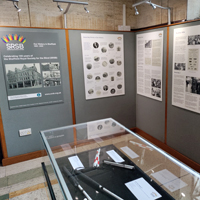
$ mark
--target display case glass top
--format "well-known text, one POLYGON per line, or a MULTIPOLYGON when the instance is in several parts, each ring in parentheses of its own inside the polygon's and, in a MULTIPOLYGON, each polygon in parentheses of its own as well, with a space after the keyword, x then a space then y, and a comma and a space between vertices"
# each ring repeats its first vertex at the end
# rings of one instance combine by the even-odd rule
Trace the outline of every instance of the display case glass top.
POLYGON ((41 138, 57 180, 64 199, 83 200, 89 200, 93 199, 98 200, 107 200, 111 199, 126 200, 152 200, 156 199, 165 200, 172 200, 177 199, 184 200, 195 200, 200 199, 200 174, 195 171, 160 149, 125 127, 113 119, 108 118, 101 120, 88 122, 80 124, 41 131, 41 138))

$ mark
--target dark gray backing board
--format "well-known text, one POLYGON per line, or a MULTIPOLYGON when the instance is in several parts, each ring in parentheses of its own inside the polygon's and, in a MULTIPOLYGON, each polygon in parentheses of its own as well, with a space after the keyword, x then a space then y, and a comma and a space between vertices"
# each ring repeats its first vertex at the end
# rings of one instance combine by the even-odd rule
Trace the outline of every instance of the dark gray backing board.
MULTIPOLYGON (((167 36, 167 28, 158 28, 160 29, 155 29, 146 31, 138 32, 135 37, 136 38, 138 34, 149 33, 149 32, 162 31, 162 29, 164 33, 163 40, 163 63, 162 90, 162 100, 161 102, 138 94, 136 94, 136 127, 142 130, 157 139, 163 142, 164 142, 165 134, 165 97, 166 77, 166 62, 167 36)), ((137 62, 136 61, 135 66, 137 66, 137 62)))
POLYGON ((40 32, 44 33, 48 33, 50 32, 58 34, 60 48, 60 52, 59 52, 61 59, 62 74, 64 103, 51 105, 40 106, 36 107, 19 109, 15 110, 9 110, 8 105, 6 89, 1 58, 0 59, 0 93, 1 91, 0 100, 0 106, 2 114, 4 130, 8 155, 10 157, 31 152, 36 151, 41 149, 39 131, 68 125, 72 124, 71 102, 70 93, 69 81, 66 46, 65 30, 40 29, 18 28, 0 28, 0 31, 5 31, 16 32, 14 31, 30 32, 39 34, 40 32), (18 131, 27 128, 32 128, 32 135, 20 137, 18 131))
POLYGON ((135 90, 136 92, 135 81, 134 56, 135 52, 134 49, 134 45, 135 41, 133 32, 115 32, 97 31, 69 30, 69 35, 71 58, 72 70, 74 93, 75 105, 76 123, 79 123, 111 117, 127 127, 127 128, 131 128, 135 127, 135 118, 136 120, 135 111, 135 90), (112 34, 124 34, 124 59, 125 81, 125 95, 119 96, 102 98, 100 99, 86 100, 85 97, 84 79, 83 68, 82 50, 81 43, 81 33, 112 34))
POLYGON ((200 158, 199 154, 200 150, 200 144, 199 146, 200 136, 199 132, 200 130, 200 115, 197 113, 184 109, 174 106, 172 106, 172 76, 173 70, 172 72, 173 52, 173 37, 174 29, 183 27, 187 27, 196 25, 200 25, 200 24, 199 20, 198 22, 194 22, 188 23, 181 25, 171 26, 169 30, 170 32, 169 39, 170 37, 169 46, 169 64, 168 87, 168 102, 167 125, 167 145, 169 146, 198 163, 200 164, 200 158))

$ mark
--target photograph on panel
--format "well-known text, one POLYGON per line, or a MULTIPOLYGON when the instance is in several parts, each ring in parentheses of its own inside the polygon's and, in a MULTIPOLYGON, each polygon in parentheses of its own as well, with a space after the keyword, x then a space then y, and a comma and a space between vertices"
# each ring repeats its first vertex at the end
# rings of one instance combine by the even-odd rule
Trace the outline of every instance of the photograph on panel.
POLYGON ((41 63, 42 74, 43 82, 44 87, 48 87, 61 85, 61 81, 60 66, 59 62, 52 62, 48 63, 41 63))
POLYGON ((41 63, 41 70, 44 71, 51 71, 56 70, 54 71, 59 70, 60 70, 60 66, 59 62, 51 62, 49 63, 41 63))
POLYGON ((188 36, 188 45, 200 45, 200 35, 190 35, 192 36, 188 36))
POLYGON ((40 64, 38 63, 24 63, 22 64, 7 64, 5 65, 6 75, 7 84, 9 89, 14 89, 35 88, 42 87, 42 78, 40 68, 40 64))
POLYGON ((174 66, 174 70, 185 71, 185 68, 186 64, 184 63, 175 63, 174 66))
POLYGON ((43 71, 42 74, 43 79, 43 83, 44 87, 48 87, 57 86, 61 85, 61 80, 60 71, 43 71))
POLYGON ((161 98, 161 89, 157 88, 153 88, 153 86, 151 90, 151 95, 155 97, 161 98))
POLYGON ((151 78, 152 87, 162 88, 161 87, 161 81, 162 80, 158 79, 151 78))
POLYGON ((200 92, 200 78, 188 76, 186 76, 186 92, 196 94, 198 94, 199 96, 200 92))
POLYGON ((145 48, 152 48, 152 40, 145 40, 145 48))

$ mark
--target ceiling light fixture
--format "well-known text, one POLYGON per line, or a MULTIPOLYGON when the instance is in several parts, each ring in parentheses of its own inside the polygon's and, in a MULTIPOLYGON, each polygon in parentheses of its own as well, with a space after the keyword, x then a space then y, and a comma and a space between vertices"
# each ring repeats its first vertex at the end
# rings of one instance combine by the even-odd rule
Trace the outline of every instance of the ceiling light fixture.
POLYGON ((150 4, 154 10, 155 8, 156 10, 156 5, 152 3, 150 4))
POLYGON ((89 13, 89 9, 88 11, 87 7, 84 7, 84 11, 85 9, 86 13, 89 13))
POLYGON ((21 10, 13 0, 13 4, 14 6, 17 10, 17 12, 20 12, 21 10))
POLYGON ((58 3, 57 1, 57 7, 60 11, 61 13, 63 10, 61 7, 58 3))
POLYGON ((135 9, 135 15, 139 15, 139 13, 136 7, 134 7, 135 9))

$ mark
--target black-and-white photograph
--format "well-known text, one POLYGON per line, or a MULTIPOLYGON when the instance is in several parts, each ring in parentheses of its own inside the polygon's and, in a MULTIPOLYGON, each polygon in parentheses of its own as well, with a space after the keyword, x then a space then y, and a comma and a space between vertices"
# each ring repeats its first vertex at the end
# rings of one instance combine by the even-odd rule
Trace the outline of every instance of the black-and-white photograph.
POLYGON ((103 78, 107 78, 108 77, 108 73, 106 72, 103 73, 103 78))
POLYGON ((88 90, 89 95, 90 94, 93 94, 95 92, 93 91, 95 90, 92 89, 88 90))
POLYGON ((95 79, 96 81, 100 81, 101 80, 100 76, 96 76, 95 79))
POLYGON ((112 122, 112 126, 115 127, 116 125, 116 123, 114 122, 112 122))
POLYGON ((103 61, 102 64, 103 67, 106 67, 107 66, 107 62, 105 61, 103 61))
POLYGON ((109 60, 110 64, 114 64, 115 60, 113 59, 111 59, 109 60))
POLYGON ((188 45, 200 45, 200 35, 190 35, 192 36, 188 36, 188 45))
POLYGON ((104 127, 102 125, 98 125, 97 128, 99 130, 100 130, 104 127))
POLYGON ((109 45, 110 48, 114 48, 114 43, 110 42, 109 45))
POLYGON ((25 64, 9 64, 5 65, 5 67, 7 79, 8 88, 10 89, 14 89, 33 88, 42 87, 42 77, 39 63, 29 63, 25 64))
POLYGON ((145 48, 152 48, 152 40, 145 40, 145 48))
POLYGON ((161 81, 162 80, 158 79, 151 78, 151 85, 152 87, 161 88, 161 81))
POLYGON ((111 94, 114 94, 116 90, 115 89, 111 89, 111 94))
POLYGON ((200 95, 200 78, 194 77, 186 76, 186 92, 200 95))
POLYGON ((185 68, 186 64, 184 63, 175 63, 174 66, 175 71, 176 70, 185 71, 185 68))
POLYGON ((103 88, 104 91, 107 91, 108 90, 108 86, 106 85, 104 85, 103 88))
POLYGON ((119 66, 123 63, 119 60, 117 62, 118 67, 119 66))
POLYGON ((96 56, 94 57, 94 61, 96 61, 96 62, 100 60, 100 57, 96 56))
POLYGON ((88 74, 87 77, 88 79, 92 79, 93 78, 92 74, 88 74))
POLYGON ((121 77, 122 73, 123 72, 118 71, 117 74, 118 77, 121 77))
POLYGON ((99 43, 98 42, 94 42, 93 45, 94 48, 98 48, 99 47, 99 43))
POLYGON ((60 64, 57 62, 53 62, 51 63, 41 63, 41 70, 44 71, 50 71, 57 70, 55 71, 60 70, 60 64))
POLYGON ((92 64, 88 63, 90 64, 86 64, 88 65, 86 66, 89 71, 92 67, 92 64))
POLYGON ((61 85, 61 78, 60 71, 43 71, 42 73, 43 79, 43 83, 44 87, 58 86, 61 85))
POLYGON ((104 47, 101 49, 102 53, 106 53, 107 51, 108 50, 104 47))
POLYGON ((152 88, 151 91, 151 95, 156 97, 161 98, 161 89, 157 88, 152 88))
POLYGON ((117 51, 121 51, 121 47, 118 46, 117 49, 117 51))
POLYGON ((120 84, 118 84, 117 87, 118 89, 122 89, 122 85, 120 84))

